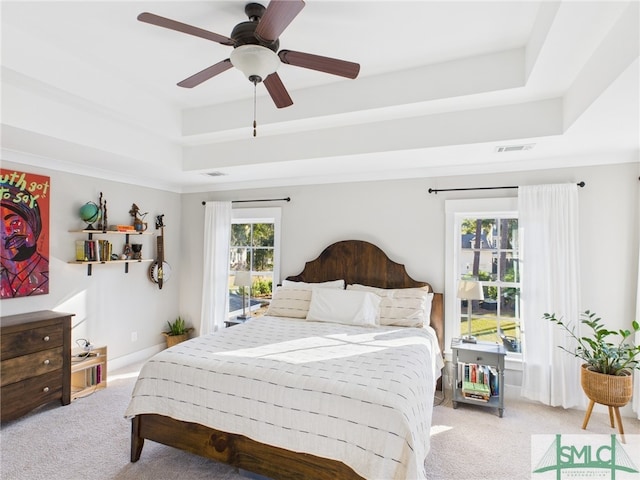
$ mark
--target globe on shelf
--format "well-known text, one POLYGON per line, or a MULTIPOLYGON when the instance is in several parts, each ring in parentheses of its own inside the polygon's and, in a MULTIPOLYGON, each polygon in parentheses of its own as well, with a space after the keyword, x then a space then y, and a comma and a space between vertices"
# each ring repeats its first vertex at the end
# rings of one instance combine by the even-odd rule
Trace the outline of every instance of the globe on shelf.
POLYGON ((100 210, 96 203, 92 202, 88 202, 82 206, 79 211, 80 218, 89 225, 85 228, 88 230, 93 230, 95 229, 92 224, 100 219, 101 215, 100 210))

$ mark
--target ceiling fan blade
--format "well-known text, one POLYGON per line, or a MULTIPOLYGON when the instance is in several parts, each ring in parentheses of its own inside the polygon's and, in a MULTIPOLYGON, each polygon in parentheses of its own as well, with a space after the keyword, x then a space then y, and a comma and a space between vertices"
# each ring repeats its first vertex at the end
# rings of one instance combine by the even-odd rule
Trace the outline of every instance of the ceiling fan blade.
POLYGON ((177 85, 181 87, 190 88, 194 87, 215 76, 233 67, 230 59, 226 59, 205 69, 178 83, 177 85))
POLYGON ((293 102, 280 78, 276 72, 274 72, 266 78, 263 82, 268 92, 275 104, 277 108, 284 108, 293 105, 293 102))
POLYGON ((267 7, 265 12, 258 24, 255 31, 255 35, 259 38, 267 42, 274 42, 304 7, 306 3, 302 0, 271 0, 267 7))
POLYGON ((354 79, 358 76, 360 68, 359 64, 347 61, 326 57, 306 53, 287 50, 281 50, 278 55, 283 63, 304 68, 316 70, 322 72, 354 79))
POLYGON ((225 36, 196 27, 163 17, 151 13, 145 12, 138 15, 137 19, 140 21, 191 35, 213 41, 225 45, 231 46, 234 44, 233 40, 225 36))

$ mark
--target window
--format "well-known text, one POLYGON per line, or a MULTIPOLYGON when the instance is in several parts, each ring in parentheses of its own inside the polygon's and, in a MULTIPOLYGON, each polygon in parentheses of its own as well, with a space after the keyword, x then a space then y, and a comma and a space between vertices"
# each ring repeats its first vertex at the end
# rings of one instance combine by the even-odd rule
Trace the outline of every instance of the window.
POLYGON ((447 316, 447 326, 452 332, 451 336, 471 335, 479 340, 502 343, 511 355, 518 355, 521 350, 520 294, 521 290, 519 266, 518 216, 514 199, 490 199, 473 201, 447 201, 448 246, 447 304, 453 314, 447 316), (460 280, 480 281, 484 296, 484 300, 464 300, 457 298, 457 287, 460 280))
POLYGON ((480 340, 503 343, 509 352, 520 352, 520 312, 519 308, 520 290, 518 243, 518 221, 517 216, 508 213, 489 217, 467 216, 458 216, 459 220, 458 229, 460 241, 460 248, 458 254, 459 280, 475 280, 481 282, 484 300, 461 300, 460 332, 467 333, 480 340), (469 315, 468 302, 471 303, 471 319, 469 315))
POLYGON ((260 315, 267 307, 271 298, 274 280, 278 281, 279 273, 279 265, 280 209, 275 208, 267 209, 234 209, 232 213, 229 270, 229 308, 230 316, 234 317, 246 312, 246 316, 253 316, 260 315), (236 276, 238 272, 250 272, 251 284, 248 288, 241 285, 236 285, 236 276))

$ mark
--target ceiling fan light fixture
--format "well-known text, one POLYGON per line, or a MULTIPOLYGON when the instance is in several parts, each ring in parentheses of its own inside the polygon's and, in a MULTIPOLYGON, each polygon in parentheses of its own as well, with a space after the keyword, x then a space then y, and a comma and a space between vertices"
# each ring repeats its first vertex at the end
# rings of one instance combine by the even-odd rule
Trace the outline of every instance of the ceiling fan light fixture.
POLYGON ((233 66, 240 70, 251 82, 262 81, 277 70, 281 62, 277 54, 270 49, 259 45, 242 45, 237 47, 231 52, 230 59, 233 66))

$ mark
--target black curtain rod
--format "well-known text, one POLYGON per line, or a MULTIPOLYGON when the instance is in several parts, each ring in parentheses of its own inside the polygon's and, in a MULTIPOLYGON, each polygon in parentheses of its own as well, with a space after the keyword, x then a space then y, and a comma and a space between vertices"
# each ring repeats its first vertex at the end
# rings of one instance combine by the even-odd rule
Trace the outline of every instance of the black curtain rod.
MULTIPOLYGON (((290 197, 285 197, 287 198, 271 199, 266 199, 244 200, 235 200, 230 203, 241 203, 262 202, 267 202, 284 201, 289 202, 291 201, 290 197)), ((202 201, 202 205, 206 205, 206 201, 202 201)))
MULTIPOLYGON (((518 189, 518 186, 500 186, 496 187, 479 187, 463 188, 441 189, 435 189, 429 188, 427 192, 436 194, 439 192, 460 191, 483 190, 507 189, 518 189)), ((576 184, 580 187, 584 187, 586 185, 584 181, 582 181, 576 184)))

